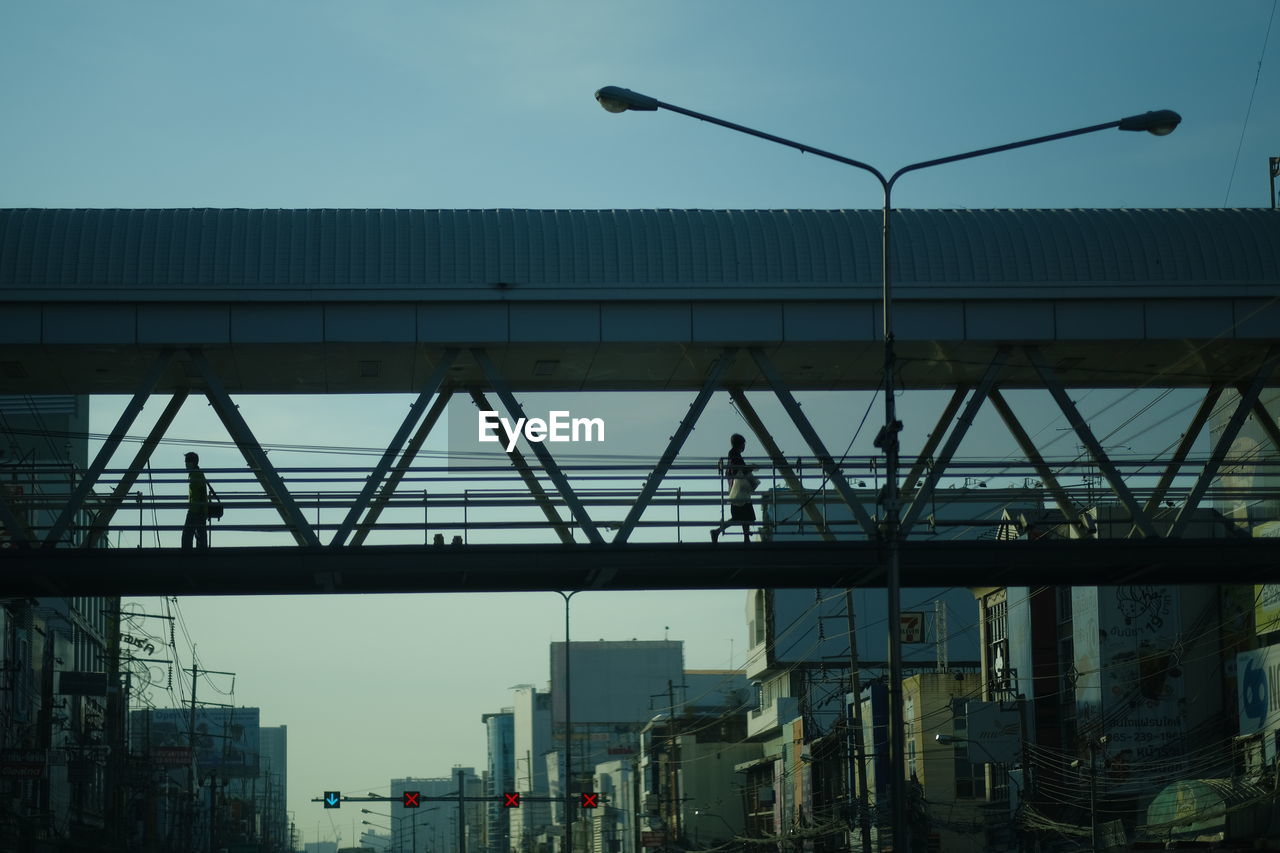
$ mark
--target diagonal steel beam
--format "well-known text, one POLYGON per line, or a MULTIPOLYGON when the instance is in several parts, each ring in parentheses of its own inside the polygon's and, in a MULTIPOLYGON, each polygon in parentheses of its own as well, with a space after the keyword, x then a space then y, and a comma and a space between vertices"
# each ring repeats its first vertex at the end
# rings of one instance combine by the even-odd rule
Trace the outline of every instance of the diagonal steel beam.
POLYGON ((281 477, 269 460, 236 406, 227 393, 220 379, 200 350, 189 350, 192 360, 206 383, 206 396, 264 490, 275 506, 289 531, 299 545, 320 547, 318 537, 293 499, 281 477))
POLYGON ((1158 533, 1111 461, 1105 450, 1095 437, 1051 368, 1036 347, 1023 347, 1028 359, 1080 440, 1122 504, 1130 514, 1131 521, 1146 538, 1158 538, 1158 533))
POLYGON ((442 357, 428 378, 368 479, 331 540, 330 547, 341 547, 349 536, 361 514, 366 510, 373 495, 377 490, 414 427, 418 422, 432 397, 439 391, 457 354, 457 349, 446 349, 442 357))
MULTIPOLYGON (((1254 403, 1252 412, 1259 424, 1270 440, 1275 451, 1280 453, 1280 427, 1278 427, 1275 418, 1267 410, 1260 397, 1254 403)), ((1241 395, 1246 393, 1248 386, 1242 384, 1236 387, 1241 395)))
POLYGON ((364 519, 358 525, 352 537, 351 544, 355 546, 362 545, 409 469, 432 429, 444 412, 454 393, 452 387, 443 387, 423 421, 405 448, 400 460, 387 477, 364 519))
POLYGON ((1065 518, 1071 523, 1080 524, 1080 511, 1061 484, 1038 450, 998 388, 993 388, 988 395, 992 404, 1015 440, 1024 456, 1031 462, 1039 477, 1054 498, 1055 502, 1065 518))
POLYGON ((23 521, 9 506, 5 499, 3 488, 0 488, 0 529, 8 531, 11 540, 16 547, 25 548, 30 546, 33 538, 31 532, 23 521))
POLYGON ((44 539, 43 547, 54 547, 70 526, 75 516, 83 507, 85 499, 92 490, 108 463, 146 403, 172 357, 174 351, 165 349, 160 352, 138 386, 133 396, 82 478, 71 494, 62 511, 44 539))
MULTIPOLYGON (((512 447, 507 453, 512 463, 539 507, 558 535, 563 544, 574 544, 573 534, 569 526, 560 516, 547 493, 543 488, 533 471, 518 448, 512 447)), ((483 393, 477 389, 471 389, 470 394, 476 406, 482 411, 493 411, 483 393)))
POLYGON ((720 387, 724 375, 737 357, 737 348, 726 348, 710 370, 701 389, 669 441, 666 449, 646 480, 640 494, 612 540, 616 544, 625 543, 654 496, 715 391, 720 387))
POLYGON ((812 452, 822 465, 824 473, 845 502, 868 538, 874 538, 877 534, 876 526, 863 504, 838 467, 792 394, 771 362, 761 349, 751 348, 751 355, 812 452))
MULTIPOLYGON (((531 447, 545 471, 589 541, 594 544, 604 544, 603 538, 578 496, 543 442, 530 442, 531 447)), ((483 349, 475 348, 471 351, 490 385, 510 414, 518 418, 525 418, 523 410, 504 378, 483 349)))
POLYGON ((995 386, 996 380, 1003 369, 1008 355, 1008 347, 1000 347, 955 424, 934 464, 929 469, 924 483, 915 495, 902 517, 899 536, 905 540, 924 509, 932 499, 934 490, 975 418, 983 402, 995 386))
POLYGON ((1209 387, 1188 428, 1184 433, 1164 473, 1155 488, 1145 507, 1147 513, 1154 513, 1178 474, 1181 467, 1212 413, 1223 391, 1223 385, 1218 382, 1209 387))
POLYGON ((904 482, 900 491, 903 497, 909 497, 920 477, 926 469, 938 446, 941 442, 969 391, 968 387, 958 387, 954 391, 947 405, 941 414, 933 431, 928 435, 926 442, 904 482))
POLYGON ((775 470, 779 471, 811 521, 816 525, 821 537, 825 541, 835 541, 836 537, 828 527, 825 519, 810 497, 806 497, 804 486, 774 440, 757 413, 740 389, 730 389, 730 395, 759 442, 769 455, 775 470))
POLYGON ((174 394, 140 447, 131 463, 111 493, 104 501, 93 522, 83 547, 93 549, 106 534, 115 513, 124 500, 143 469, 148 463, 153 452, 168 430, 189 394, 184 390, 174 394))
POLYGON ((1218 472, 1247 417, 1260 397, 1262 390, 1268 385, 1280 359, 1280 347, 1272 346, 1249 385, 1242 394, 1238 404, 1220 436, 1201 474, 1189 493, 1170 530, 1169 537, 1177 537, 1181 535, 1218 472))

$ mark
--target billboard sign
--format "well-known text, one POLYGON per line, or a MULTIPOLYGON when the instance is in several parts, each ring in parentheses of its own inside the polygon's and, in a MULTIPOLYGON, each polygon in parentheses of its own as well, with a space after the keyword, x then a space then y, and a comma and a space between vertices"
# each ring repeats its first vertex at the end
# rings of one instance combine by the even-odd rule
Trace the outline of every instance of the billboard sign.
POLYGON ((924 612, 900 612, 901 643, 924 643, 924 612))
POLYGON ((969 754, 970 760, 976 763, 993 763, 1012 764, 1020 761, 1021 743, 1021 720, 1019 710, 1015 703, 969 701, 966 705, 967 738, 977 746, 969 754))
POLYGON ((48 759, 48 751, 41 749, 10 749, 0 751, 0 778, 39 778, 43 777, 48 759))
MULTIPOLYGON (((216 771, 223 776, 256 776, 258 772, 259 742, 259 708, 196 708, 194 715, 194 751, 198 772, 216 771)), ((156 709, 132 713, 133 742, 139 745, 136 750, 158 755, 170 750, 185 749, 191 746, 190 726, 192 718, 191 709, 156 709)))
POLYGON ((1261 732, 1268 732, 1280 727, 1280 646, 1270 646, 1237 654, 1237 695, 1239 711, 1239 734, 1246 735, 1261 732))

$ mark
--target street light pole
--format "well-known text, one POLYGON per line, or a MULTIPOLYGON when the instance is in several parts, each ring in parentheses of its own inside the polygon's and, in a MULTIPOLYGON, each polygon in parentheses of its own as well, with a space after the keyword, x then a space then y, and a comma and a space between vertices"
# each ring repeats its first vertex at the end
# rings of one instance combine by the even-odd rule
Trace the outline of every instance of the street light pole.
POLYGON ((566 853, 573 853, 573 812, 574 804, 571 790, 572 764, 571 700, 570 661, 571 656, 570 641, 570 602, 572 597, 582 591, 575 590, 570 592, 556 591, 564 599, 565 611, 564 673, 565 695, 564 701, 565 721, 565 768, 564 791, 566 840, 565 847, 566 853))
POLYGON ((882 306, 884 423, 873 444, 885 454, 886 484, 879 501, 885 513, 880 535, 884 546, 888 615, 890 785, 894 849, 905 851, 911 849, 905 809, 905 727, 902 704, 900 530, 899 435, 903 424, 896 418, 894 375, 896 359, 892 315, 891 235, 892 189, 898 179, 908 172, 1113 128, 1128 131, 1146 131, 1159 136, 1170 134, 1182 120, 1179 114, 1170 110, 1153 111, 1099 124, 916 163, 898 169, 888 178, 872 165, 668 103, 621 87, 606 86, 594 93, 599 104, 609 112, 668 110, 867 171, 879 181, 883 195, 882 224, 882 306))

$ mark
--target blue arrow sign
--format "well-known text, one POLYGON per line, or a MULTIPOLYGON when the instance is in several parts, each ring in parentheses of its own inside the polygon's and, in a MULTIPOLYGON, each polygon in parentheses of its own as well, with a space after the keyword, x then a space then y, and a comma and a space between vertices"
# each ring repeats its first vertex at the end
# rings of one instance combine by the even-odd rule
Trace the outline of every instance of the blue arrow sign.
POLYGON ((341 799, 340 792, 334 791, 326 791, 324 798, 324 808, 340 808, 340 801, 341 799))

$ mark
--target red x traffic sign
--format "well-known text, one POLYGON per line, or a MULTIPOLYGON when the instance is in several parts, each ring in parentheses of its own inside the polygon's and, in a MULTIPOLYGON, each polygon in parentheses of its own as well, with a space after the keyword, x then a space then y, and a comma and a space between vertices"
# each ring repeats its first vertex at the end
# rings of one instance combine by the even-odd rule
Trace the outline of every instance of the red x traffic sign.
POLYGON ((503 795, 504 799, 503 806, 505 808, 520 808, 520 793, 508 793, 504 792, 503 795))
POLYGON ((420 808, 420 792, 416 791, 405 791, 403 794, 403 807, 410 808, 420 808))
POLYGON ((586 808, 597 808, 599 793, 581 793, 581 807, 586 808))

